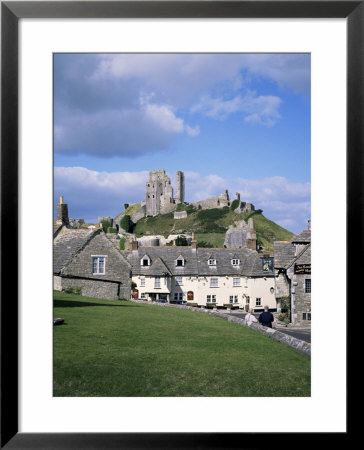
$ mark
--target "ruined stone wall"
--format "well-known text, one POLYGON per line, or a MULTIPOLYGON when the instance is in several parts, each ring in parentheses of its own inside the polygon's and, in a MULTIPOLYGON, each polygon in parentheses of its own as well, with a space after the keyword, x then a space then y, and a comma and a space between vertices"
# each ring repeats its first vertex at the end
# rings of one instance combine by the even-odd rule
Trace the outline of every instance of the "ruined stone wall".
POLYGON ((176 183, 176 196, 175 201, 178 205, 178 203, 183 203, 185 200, 185 184, 184 173, 180 171, 177 172, 176 183))
POLYGON ((146 214, 146 205, 143 205, 132 215, 131 220, 133 223, 137 223, 140 219, 144 218, 146 214))
POLYGON ((166 174, 164 169, 153 171, 149 172, 149 179, 146 184, 146 216, 155 216, 161 213, 169 212, 174 209, 173 189, 170 178, 166 174))

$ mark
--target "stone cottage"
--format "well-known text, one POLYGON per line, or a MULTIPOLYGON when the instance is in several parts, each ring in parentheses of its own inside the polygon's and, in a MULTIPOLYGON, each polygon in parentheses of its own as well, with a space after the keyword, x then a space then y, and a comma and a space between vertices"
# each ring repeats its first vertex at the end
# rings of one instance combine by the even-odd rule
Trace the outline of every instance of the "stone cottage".
MULTIPOLYGON (((59 291, 73 288, 80 290, 81 295, 99 298, 116 299, 129 299, 131 287, 131 266, 125 257, 111 242, 100 228, 80 228, 74 229, 57 224, 58 218, 54 226, 53 257, 53 271, 54 289, 59 291)), ((68 223, 66 215, 68 211, 64 207, 61 219, 64 224, 68 223)))
POLYGON ((291 323, 295 325, 310 326, 311 320, 311 225, 309 220, 308 229, 294 236, 290 242, 274 242, 275 287, 277 305, 279 310, 282 298, 288 298, 291 310, 291 323))

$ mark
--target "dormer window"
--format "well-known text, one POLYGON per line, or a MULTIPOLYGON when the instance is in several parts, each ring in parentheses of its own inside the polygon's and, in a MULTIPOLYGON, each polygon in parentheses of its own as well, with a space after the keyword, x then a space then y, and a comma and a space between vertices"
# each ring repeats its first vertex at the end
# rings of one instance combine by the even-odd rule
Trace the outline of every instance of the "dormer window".
POLYGON ((232 259, 231 262, 234 267, 236 267, 240 265, 240 260, 238 259, 232 259))
POLYGON ((140 263, 142 267, 149 267, 151 263, 151 262, 150 258, 146 255, 141 259, 141 263, 140 263))
POLYGON ((211 266, 216 266, 216 259, 211 259, 211 257, 208 261, 208 265, 211 266))
POLYGON ((184 267, 185 263, 185 261, 182 255, 181 255, 176 259, 175 264, 176 262, 176 267, 184 267))

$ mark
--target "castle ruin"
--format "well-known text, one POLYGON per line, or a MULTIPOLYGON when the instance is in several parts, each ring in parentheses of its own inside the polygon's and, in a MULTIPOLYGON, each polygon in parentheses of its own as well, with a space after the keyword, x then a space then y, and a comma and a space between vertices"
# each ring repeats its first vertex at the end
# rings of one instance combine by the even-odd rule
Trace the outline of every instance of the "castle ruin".
POLYGON ((176 183, 176 196, 174 197, 170 178, 167 175, 164 169, 149 172, 149 179, 146 184, 146 200, 145 204, 146 208, 145 212, 146 216, 155 216, 159 214, 165 214, 175 210, 178 204, 184 202, 185 194, 185 188, 184 173, 180 171, 177 172, 176 183))

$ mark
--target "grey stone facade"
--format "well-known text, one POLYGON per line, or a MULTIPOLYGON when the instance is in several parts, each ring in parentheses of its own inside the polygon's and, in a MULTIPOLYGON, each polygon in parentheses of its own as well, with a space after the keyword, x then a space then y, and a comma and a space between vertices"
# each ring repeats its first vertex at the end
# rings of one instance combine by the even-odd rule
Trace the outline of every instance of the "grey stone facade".
POLYGON ((275 294, 278 307, 276 311, 280 312, 280 305, 283 298, 288 296, 291 312, 291 324, 298 326, 311 326, 311 230, 309 229, 293 237, 290 242, 274 242, 275 287, 275 294))
POLYGON ((81 295, 101 298, 116 299, 120 298, 129 299, 131 290, 131 266, 123 255, 112 243, 100 229, 90 231, 82 229, 76 230, 63 229, 57 236, 54 241, 54 272, 55 280, 54 289, 63 290, 69 288, 81 288, 81 295), (96 258, 103 258, 103 270, 98 273, 94 273, 93 260, 96 258))

